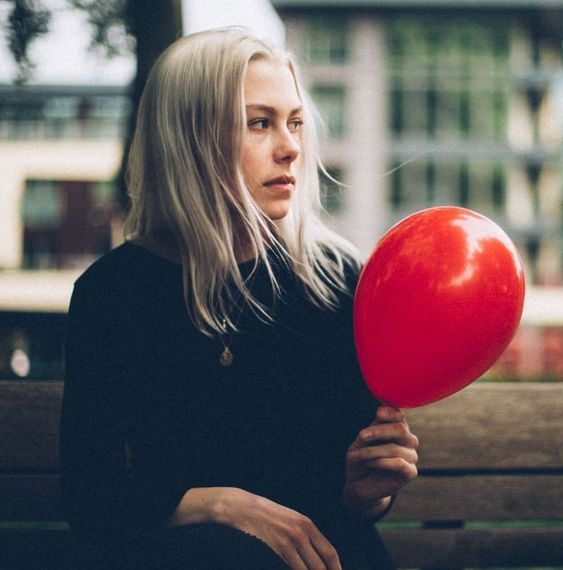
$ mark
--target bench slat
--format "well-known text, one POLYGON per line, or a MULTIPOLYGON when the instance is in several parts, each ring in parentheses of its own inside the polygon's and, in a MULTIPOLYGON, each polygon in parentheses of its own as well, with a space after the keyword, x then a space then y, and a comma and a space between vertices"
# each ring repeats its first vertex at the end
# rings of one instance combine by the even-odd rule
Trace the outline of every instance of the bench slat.
MULTIPOLYGON (((563 384, 506 383, 500 384, 477 383, 443 401, 407 412, 411 428, 421 439, 420 468, 434 470, 458 469, 463 470, 542 469, 563 469, 563 384)), ((56 467, 58 463, 57 439, 62 390, 62 382, 17 382, 1 381, 0 389, 0 469, 56 467)))
POLYGON ((507 476, 420 477, 402 490, 391 512, 387 515, 386 520, 413 520, 434 521, 473 520, 563 520, 563 476, 514 476, 507 476))
POLYGON ((563 528, 547 529, 519 529, 439 530, 418 529, 402 530, 381 529, 381 533, 391 552, 398 568, 471 568, 504 567, 561 566, 563 562, 563 528))
POLYGON ((419 468, 435 470, 457 469, 461 470, 488 471, 519 469, 550 470, 563 470, 563 383, 477 383, 446 399, 428 406, 406 411, 412 431, 421 439, 419 468))
POLYGON ((63 519, 59 507, 60 503, 59 484, 59 478, 55 475, 0 475, 0 520, 13 521, 54 521, 63 519))
MULTIPOLYGON (((426 521, 489 520, 563 520, 563 478, 556 476, 469 476, 460 478, 440 477, 420 477, 401 492, 392 511, 387 515, 386 520, 393 521, 422 520, 426 521)), ((54 475, 2 475, 0 479, 0 520, 60 520, 58 477, 54 475)))
POLYGON ((58 444, 59 422, 62 392, 62 382, 14 382, 0 381, 0 470, 31 468, 55 468, 58 464, 58 444))

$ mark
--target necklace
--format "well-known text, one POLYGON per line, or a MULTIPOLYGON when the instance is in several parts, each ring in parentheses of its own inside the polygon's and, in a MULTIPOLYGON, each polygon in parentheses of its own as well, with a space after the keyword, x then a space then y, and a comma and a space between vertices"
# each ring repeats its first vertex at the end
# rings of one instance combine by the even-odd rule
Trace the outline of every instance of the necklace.
MULTIPOLYGON (((234 357, 231 348, 232 340, 237 328, 244 309, 244 303, 240 309, 236 322, 233 328, 227 336, 226 341, 223 334, 219 337, 223 346, 223 350, 219 358, 219 363, 224 367, 228 367, 232 365, 234 357)), ((227 322, 225 318, 222 321, 223 328, 226 330, 227 326, 227 322)))
MULTIPOLYGON (((220 364, 224 367, 228 367, 232 365, 234 358, 231 348, 233 339, 236 332, 247 302, 245 299, 242 299, 236 320, 225 340, 225 335, 221 334, 219 335, 223 349, 218 359, 220 364)), ((254 273, 248 282, 248 289, 252 285, 255 275, 254 273)), ((223 328, 226 332, 227 326, 227 321, 225 317, 222 321, 223 328)), ((234 308, 238 308, 238 299, 234 304, 234 308)))
MULTIPOLYGON (((223 340, 223 336, 221 334, 220 338, 223 345, 223 350, 219 358, 219 363, 224 367, 229 367, 233 362, 233 354, 229 346, 231 338, 232 331, 226 342, 223 340)), ((223 325, 226 326, 226 319, 223 319, 223 325)))

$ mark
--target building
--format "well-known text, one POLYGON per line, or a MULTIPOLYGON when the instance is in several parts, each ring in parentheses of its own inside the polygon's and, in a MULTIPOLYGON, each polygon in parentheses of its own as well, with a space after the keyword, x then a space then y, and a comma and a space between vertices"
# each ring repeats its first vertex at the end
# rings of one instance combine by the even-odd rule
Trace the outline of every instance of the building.
POLYGON ((475 210, 497 221, 516 243, 524 263, 529 285, 523 323, 517 337, 497 367, 498 376, 563 378, 563 225, 561 142, 563 131, 563 113, 561 45, 563 34, 563 1, 489 0, 273 0, 287 28, 287 43, 300 60, 308 87, 323 117, 328 138, 322 151, 329 170, 345 184, 341 187, 327 183, 327 205, 334 215, 330 222, 368 254, 384 231, 398 220, 419 209, 441 205, 461 205, 475 210))
POLYGON ((367 253, 383 230, 407 214, 421 208, 444 204, 465 205, 497 220, 517 243, 532 282, 543 285, 563 284, 561 245, 561 140, 563 131, 561 89, 561 42, 563 35, 563 2, 461 0, 456 2, 403 0, 273 0, 287 27, 288 43, 304 64, 308 86, 324 117, 329 137, 323 153, 331 170, 340 174, 346 186, 339 199, 331 198, 337 212, 337 225, 367 253))
POLYGON ((125 88, 118 86, 89 85, 14 86, 0 84, 0 158, 2 165, 0 226, 0 376, 61 377, 61 341, 64 330, 64 320, 74 279, 86 266, 121 240, 120 231, 121 220, 116 216, 114 179, 121 163, 123 135, 129 112, 129 102, 125 88))

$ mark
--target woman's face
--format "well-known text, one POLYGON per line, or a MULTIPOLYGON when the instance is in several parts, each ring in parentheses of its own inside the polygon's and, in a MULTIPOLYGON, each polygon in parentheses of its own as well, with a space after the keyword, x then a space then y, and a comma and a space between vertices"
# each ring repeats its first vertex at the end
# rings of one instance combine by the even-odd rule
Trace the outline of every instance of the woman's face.
POLYGON ((287 216, 295 186, 295 179, 300 151, 300 138, 299 131, 302 124, 302 116, 301 103, 292 73, 287 65, 265 60, 250 62, 244 84, 244 94, 247 117, 247 125, 242 145, 241 164, 244 179, 256 203, 265 215, 275 221, 287 216))

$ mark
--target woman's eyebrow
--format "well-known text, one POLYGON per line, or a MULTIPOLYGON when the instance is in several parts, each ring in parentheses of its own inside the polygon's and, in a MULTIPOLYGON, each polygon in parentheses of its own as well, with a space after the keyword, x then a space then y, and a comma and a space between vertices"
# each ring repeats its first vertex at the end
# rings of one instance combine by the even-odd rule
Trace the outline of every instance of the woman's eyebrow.
MULTIPOLYGON (((246 105, 247 112, 249 110, 260 111, 266 113, 270 115, 277 115, 278 111, 274 107, 262 104, 250 104, 246 105)), ((294 115, 302 112, 302 107, 300 106, 290 111, 289 115, 294 115)))

